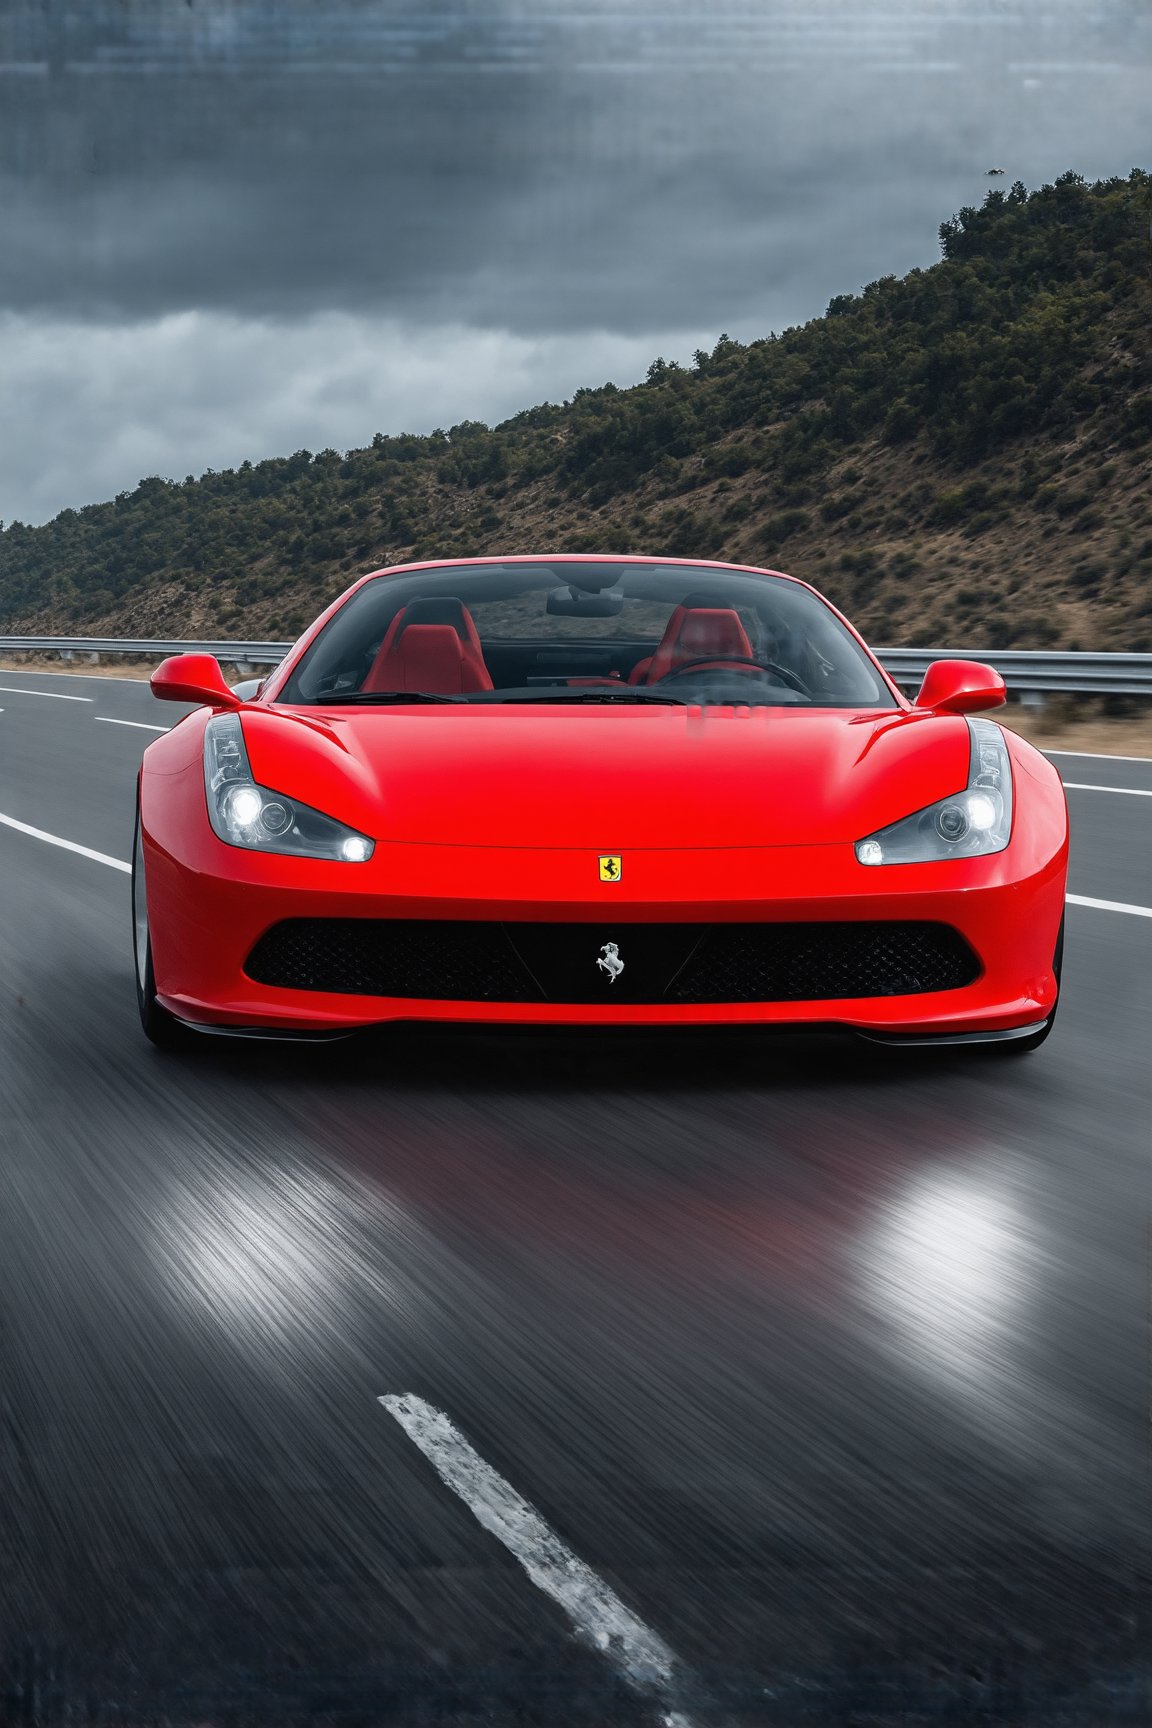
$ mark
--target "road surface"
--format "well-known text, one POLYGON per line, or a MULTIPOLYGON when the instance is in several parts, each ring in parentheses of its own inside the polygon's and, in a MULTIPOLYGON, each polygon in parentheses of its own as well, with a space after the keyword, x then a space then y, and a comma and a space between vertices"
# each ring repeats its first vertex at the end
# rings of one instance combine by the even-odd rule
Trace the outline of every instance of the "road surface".
MULTIPOLYGON (((1072 904, 1061 1019, 1044 1049, 1022 1060, 887 1051, 840 1041, 401 1033, 352 1050, 222 1044, 166 1056, 140 1035, 132 985, 127 876, 136 765, 150 737, 177 717, 136 681, 0 673, 0 816, 0 883, 0 1722, 13 1723, 444 1724, 1014 1723, 1091 1725, 1152 1720, 1148 1601, 1149 1202, 1152 1149, 1152 916, 1072 904)), ((1152 908, 1152 796, 1152 762, 1056 757, 1072 791, 1075 896, 1152 908)))

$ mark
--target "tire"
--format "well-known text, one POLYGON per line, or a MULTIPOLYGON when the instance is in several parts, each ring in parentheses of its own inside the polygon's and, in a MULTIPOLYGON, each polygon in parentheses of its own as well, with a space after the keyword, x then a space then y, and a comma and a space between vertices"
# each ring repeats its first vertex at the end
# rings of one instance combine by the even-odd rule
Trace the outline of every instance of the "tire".
POLYGON ((1039 1048, 1049 1036, 1055 1021, 1059 1004, 1059 993, 1061 977, 1065 929, 1065 920, 1062 915, 1053 960, 1053 971, 1058 987, 1057 999, 1045 1023, 1029 1036, 990 1047, 1003 1056, 1016 1056, 1029 1053, 1039 1048))
POLYGON ((142 1028, 146 1037, 157 1047, 165 1049, 186 1049, 192 1040, 192 1034, 157 1001, 147 909, 141 818, 138 798, 131 871, 134 971, 138 1007, 142 1028))

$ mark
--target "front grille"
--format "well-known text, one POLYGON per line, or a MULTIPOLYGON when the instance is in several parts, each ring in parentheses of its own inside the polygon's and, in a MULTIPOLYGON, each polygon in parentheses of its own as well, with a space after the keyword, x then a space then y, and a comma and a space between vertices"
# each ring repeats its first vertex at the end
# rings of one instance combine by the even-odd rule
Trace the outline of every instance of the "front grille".
POLYGON ((896 996, 959 988, 972 983, 981 971, 974 953, 955 929, 938 923, 870 923, 715 925, 709 928, 667 991, 665 1000, 678 1003, 821 1000, 896 996))
POLYGON ((255 944, 244 969, 255 982, 275 987, 340 994, 455 1001, 656 1004, 686 1004, 828 1000, 919 994, 964 987, 979 977, 980 963, 961 935, 946 924, 919 922, 763 923, 703 924, 602 922, 577 924, 417 920, 299 919, 277 923, 255 944), (612 942, 624 967, 615 977, 598 963, 612 942))
POLYGON ((341 994, 484 1001, 514 1001, 539 999, 538 992, 525 995, 525 971, 498 923, 400 920, 300 919, 277 923, 256 943, 244 968, 253 981, 272 986, 341 994))

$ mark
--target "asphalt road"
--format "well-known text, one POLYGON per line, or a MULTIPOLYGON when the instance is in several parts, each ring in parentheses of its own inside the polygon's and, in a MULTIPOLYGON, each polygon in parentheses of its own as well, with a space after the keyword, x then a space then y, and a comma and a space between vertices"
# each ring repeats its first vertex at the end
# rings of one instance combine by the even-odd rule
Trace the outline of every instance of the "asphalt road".
MULTIPOLYGON (((139 1035, 131 975, 126 874, 0 825, 0 1720, 4 1723, 330 1724, 937 1723, 1103 1724, 1152 1720, 1149 1602, 1149 1203, 1152 1142, 1152 917, 1070 906, 1062 1016, 1044 1050, 1021 1060, 896 1053, 840 1042, 401 1033, 351 1051, 219 1044, 164 1056, 139 1035), (428 1401, 565 1545, 552 1569, 632 1617, 597 1647, 428 1457, 379 1398, 400 1393, 428 1401), (672 1657, 672 1680, 635 1680, 636 1627, 672 1657)), ((122 861, 129 857, 135 767, 152 727, 176 718, 137 683, 0 672, 0 814, 122 861)), ((1152 797, 1073 790, 1074 894, 1152 906, 1152 797)), ((1152 792, 1152 763, 1059 757, 1067 782, 1152 792)))

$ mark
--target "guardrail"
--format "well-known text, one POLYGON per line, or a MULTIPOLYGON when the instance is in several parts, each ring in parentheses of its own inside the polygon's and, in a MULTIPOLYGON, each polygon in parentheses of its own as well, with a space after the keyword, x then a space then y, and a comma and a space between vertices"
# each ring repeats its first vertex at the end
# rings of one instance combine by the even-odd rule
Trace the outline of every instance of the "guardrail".
POLYGON ((98 657, 102 654, 141 655, 159 659, 178 653, 204 652, 230 664, 275 665, 283 659, 292 644, 283 642, 242 642, 196 639, 121 639, 94 637, 0 636, 0 653, 17 652, 57 652, 67 659, 79 654, 98 657))
MULTIPOLYGON (((1152 696, 1152 653, 1108 653, 938 648, 877 648, 876 655, 893 678, 903 686, 918 687, 930 662, 945 658, 972 658, 997 668, 1012 691, 1042 695, 1060 693, 1152 696)), ((103 654, 150 656, 157 659, 176 653, 203 652, 238 666, 278 665, 293 644, 284 642, 177 639, 119 639, 94 637, 0 636, 0 652, 53 652, 68 658, 85 655, 96 658, 103 654)))
POLYGON ((901 685, 918 687, 931 661, 959 657, 990 665, 1002 674, 1009 689, 1015 692, 1136 695, 1152 696, 1152 653, 1107 653, 939 648, 929 649, 880 648, 873 650, 890 675, 901 685))

